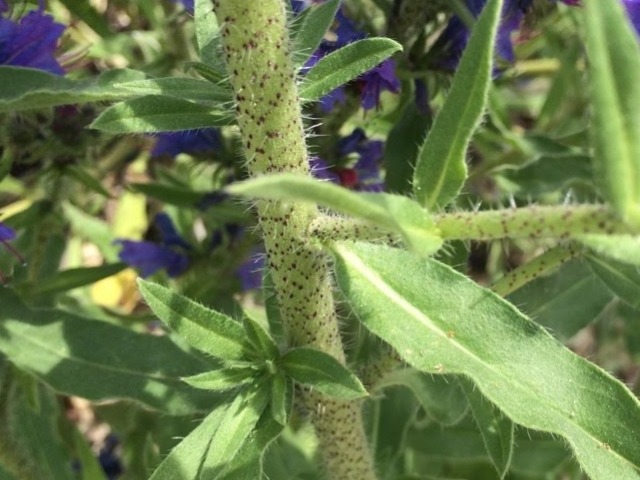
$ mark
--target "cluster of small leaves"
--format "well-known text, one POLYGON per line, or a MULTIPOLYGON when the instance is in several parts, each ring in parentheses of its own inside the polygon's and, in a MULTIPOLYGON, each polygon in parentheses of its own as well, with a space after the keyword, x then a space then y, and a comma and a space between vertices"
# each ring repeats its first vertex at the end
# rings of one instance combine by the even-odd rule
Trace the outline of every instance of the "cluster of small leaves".
MULTIPOLYGON (((310 244, 332 256, 346 337, 353 336, 346 355, 367 386, 345 365, 321 350, 287 344, 268 277, 259 309, 229 286, 230 268, 246 248, 217 257, 223 266, 214 278, 197 268, 171 288, 139 279, 139 290, 153 314, 123 313, 98 307, 76 289, 124 274, 110 226, 99 218, 114 196, 102 177, 119 176, 144 145, 129 135, 220 127, 229 146, 211 171, 196 162, 158 168, 154 182, 131 182, 120 200, 120 232, 132 230, 125 219, 150 203, 169 205, 175 218, 195 209, 208 193, 225 185, 221 172, 244 178, 233 111, 234 97, 221 56, 218 22, 208 0, 195 0, 193 23, 181 7, 161 9, 149 0, 131 10, 132 28, 150 24, 148 42, 124 41, 124 54, 132 59, 166 37, 164 50, 194 48, 175 40, 192 32, 198 44, 186 77, 159 66, 173 61, 170 54, 143 70, 108 70, 93 79, 0 65, 0 110, 8 149, 0 149, 2 195, 25 198, 42 156, 52 145, 29 136, 31 158, 19 163, 16 129, 42 125, 35 112, 69 104, 90 105, 100 111, 89 127, 101 132, 98 167, 57 157, 45 169, 27 207, 5 220, 22 235, 12 246, 27 254, 29 266, 14 272, 12 287, 0 290, 0 478, 69 478, 81 471, 82 478, 103 479, 105 475, 80 432, 65 419, 59 396, 78 396, 96 403, 92 409, 122 435, 127 478, 175 479, 322 478, 313 436, 295 406, 301 391, 315 391, 344 402, 365 402, 364 414, 379 478, 577 478, 640 479, 640 406, 637 379, 633 392, 602 368, 628 380, 640 354, 640 163, 639 104, 640 46, 619 2, 585 0, 580 8, 540 17, 544 38, 520 45, 523 57, 558 58, 551 66, 538 58, 498 72, 493 54, 505 0, 489 0, 475 24, 451 84, 423 71, 433 68, 428 38, 441 30, 444 7, 435 7, 429 27, 405 31, 395 39, 362 38, 323 57, 310 68, 303 67, 327 35, 341 2, 334 0, 315 4, 290 22, 302 106, 316 116, 315 102, 394 55, 402 63, 403 93, 370 120, 357 117, 349 102, 313 129, 309 142, 318 153, 332 152, 337 130, 363 125, 386 140, 384 159, 386 193, 358 193, 330 183, 289 174, 271 175, 226 186, 224 195, 320 205, 324 211, 308 229, 310 244), (78 252, 81 240, 97 246, 106 263, 58 271, 64 252, 78 252), (414 100, 411 78, 427 81, 437 114, 421 112, 414 100), (482 256, 481 276, 494 286, 485 289, 462 273, 477 255, 482 256), (586 360, 562 344, 581 350, 579 331, 603 345, 586 360), (539 74, 549 85, 543 99, 526 82, 539 74), (161 336, 150 335, 141 327, 157 317, 163 325, 161 336), (571 40, 564 34, 578 17, 584 31, 571 40), (585 44, 588 78, 583 76, 585 44), (589 103, 594 121, 585 120, 589 103)), ((415 2, 345 2, 350 12, 373 32, 379 18, 404 23, 415 2)), ((92 6, 76 0, 57 1, 99 35, 105 53, 122 47, 123 41, 92 6)), ((244 205, 226 201, 210 208, 216 224, 253 222, 244 205)), ((456 1, 455 13, 470 17, 456 1)))

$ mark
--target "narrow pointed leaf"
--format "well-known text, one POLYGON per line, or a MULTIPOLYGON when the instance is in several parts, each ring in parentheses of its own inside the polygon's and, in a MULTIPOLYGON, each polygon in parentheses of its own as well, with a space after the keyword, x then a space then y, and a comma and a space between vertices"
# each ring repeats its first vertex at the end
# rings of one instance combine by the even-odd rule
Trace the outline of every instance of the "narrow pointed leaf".
MULTIPOLYGON (((293 39, 293 50, 298 64, 303 65, 319 46, 324 36, 331 25, 340 5, 340 0, 330 0, 321 4, 312 6, 304 11, 302 23, 295 31, 293 39)), ((296 22, 301 20, 296 19, 296 22)))
POLYGON ((594 234, 579 236, 577 240, 587 248, 600 256, 630 265, 634 265, 640 268, 640 235, 616 235, 594 234))
POLYGON ((632 306, 636 308, 640 308, 640 268, 636 266, 632 266, 610 260, 605 260, 593 254, 588 257, 590 267, 613 293, 632 306))
POLYGON ((316 349, 305 347, 301 347, 290 350, 282 357, 280 365, 286 374, 301 384, 309 386, 329 396, 346 400, 350 400, 367 396, 366 390, 356 375, 332 356, 316 349))
POLYGON ((110 133, 150 133, 185 130, 229 125, 232 120, 231 116, 212 107, 168 96, 150 95, 118 103, 104 110, 89 127, 110 133))
POLYGON ((179 294, 159 285, 139 279, 138 284, 141 293, 153 311, 167 326, 184 339, 193 347, 224 360, 240 360, 244 357, 246 345, 246 333, 240 324, 231 318, 201 305, 179 294))
POLYGON ((221 391, 238 388, 251 382, 257 376, 258 372, 255 368, 247 366, 245 367, 230 367, 211 371, 183 378, 183 381, 195 388, 216 391, 221 391))
POLYGON ((117 263, 94 267, 83 267, 65 270, 58 273, 53 276, 40 281, 31 292, 32 295, 43 295, 59 293, 95 283, 100 280, 116 274, 126 268, 126 265, 122 263, 117 263))
POLYGON ((472 383, 467 380, 462 380, 461 384, 469 402, 473 416, 482 436, 483 441, 492 463, 496 469, 500 478, 503 479, 508 472, 513 452, 514 440, 514 423, 506 417, 490 402, 478 391, 472 383))
POLYGON ((394 347, 402 358, 414 367, 427 372, 465 374, 473 380, 484 395, 515 422, 527 427, 563 436, 571 446, 584 470, 594 480, 639 479, 640 451, 636 447, 640 442, 640 403, 626 387, 598 367, 568 350, 503 299, 439 262, 418 258, 401 250, 372 245, 343 243, 335 246, 338 285, 357 315, 366 327, 394 347))
POLYGON ((275 341, 265 329, 265 328, 252 318, 245 315, 243 321, 248 340, 254 348, 261 359, 270 360, 275 360, 279 355, 279 350, 275 341))
POLYGON ((465 156, 471 137, 483 115, 492 78, 492 70, 495 40, 503 0, 492 0, 487 3, 474 28, 469 42, 462 57, 450 91, 441 110, 437 116, 418 155, 413 180, 414 192, 419 203, 430 210, 444 207, 455 199, 462 187, 467 175, 465 156))
POLYGON ((383 61, 402 49, 400 44, 388 38, 369 38, 354 42, 322 58, 305 76, 299 90, 300 97, 307 102, 314 101, 319 99, 336 88, 354 79, 375 67, 383 61))
POLYGON ((0 351, 19 367, 31 373, 60 393, 79 396, 95 401, 118 399, 130 399, 154 409, 178 415, 183 415, 210 408, 218 401, 212 394, 196 390, 182 382, 181 378, 212 368, 213 365, 187 353, 171 342, 169 338, 137 333, 108 323, 74 315, 61 310, 44 309, 32 310, 24 306, 8 288, 0 289, 0 351))
POLYGON ((585 24, 586 47, 589 59, 589 73, 593 106, 592 136, 595 149, 595 167, 596 179, 600 181, 603 192, 623 219, 640 227, 640 82, 640 47, 636 34, 626 16, 621 2, 604 2, 600 0, 586 0, 583 9, 585 24))
POLYGON ((230 89, 224 86, 214 84, 210 81, 192 78, 167 77, 167 78, 148 79, 115 84, 114 87, 138 96, 153 95, 167 96, 190 101, 212 104, 214 106, 232 102, 233 98, 230 89))
POLYGON ((273 419, 281 425, 286 426, 292 398, 291 387, 290 383, 282 373, 275 374, 271 381, 271 412, 273 419))
POLYGON ((305 176, 286 173, 266 176, 234 184, 225 189, 231 194, 257 198, 273 199, 289 201, 293 200, 314 203, 330 208, 338 212, 362 219, 399 234, 411 249, 425 256, 433 253, 439 249, 443 243, 438 235, 428 214, 415 202, 407 197, 381 193, 357 193, 333 184, 316 180, 305 176))

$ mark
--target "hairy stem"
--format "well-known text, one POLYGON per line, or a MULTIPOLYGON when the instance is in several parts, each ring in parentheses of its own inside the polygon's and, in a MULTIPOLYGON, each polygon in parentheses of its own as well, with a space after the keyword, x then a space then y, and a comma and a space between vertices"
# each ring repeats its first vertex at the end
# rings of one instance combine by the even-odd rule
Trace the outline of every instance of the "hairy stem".
MULTIPOLYGON (((214 0, 214 7, 221 29, 223 51, 235 96, 237 118, 243 140, 249 174, 253 177, 278 172, 309 173, 304 131, 286 22, 286 12, 283 0, 214 0)), ((308 226, 319 213, 314 205, 262 200, 256 203, 261 228, 263 232, 269 267, 275 288, 289 345, 309 345, 327 352, 344 363, 345 359, 332 297, 329 265, 326 257, 307 237, 308 226)), ((360 402, 339 402, 315 393, 305 393, 305 402, 311 414, 319 440, 325 467, 330 478, 336 479, 371 480, 376 478, 362 423, 360 402)))
POLYGON ((535 258, 529 262, 509 272, 492 284, 490 288, 499 295, 505 297, 536 278, 547 273, 573 258, 577 256, 579 252, 579 247, 572 243, 567 245, 560 245, 553 248, 535 258))
POLYGON ((615 234, 638 233, 632 231, 605 205, 580 205, 576 206, 536 206, 521 208, 445 214, 432 217, 442 238, 446 240, 461 239, 488 240, 502 238, 553 238, 561 240, 580 237, 582 235, 594 233, 615 234))

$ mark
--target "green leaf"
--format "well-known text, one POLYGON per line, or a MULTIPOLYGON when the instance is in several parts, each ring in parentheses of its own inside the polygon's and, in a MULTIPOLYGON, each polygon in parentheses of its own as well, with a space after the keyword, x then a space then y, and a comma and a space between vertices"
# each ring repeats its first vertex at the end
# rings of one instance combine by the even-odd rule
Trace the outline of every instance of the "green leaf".
POLYGON ((83 0, 61 0, 61 2, 73 15, 75 17, 79 18, 87 24, 92 30, 102 37, 111 37, 115 32, 111 29, 106 17, 98 12, 92 4, 83 0))
POLYGON ((89 189, 107 198, 111 198, 111 195, 101 182, 78 165, 69 165, 64 168, 64 173, 70 176, 89 189))
POLYGON ((243 319, 244 326, 247 338, 258 355, 260 359, 275 361, 279 356, 279 350, 275 340, 271 337, 270 333, 266 331, 264 327, 251 317, 246 315, 243 319))
POLYGON ((626 387, 596 366, 563 347, 544 330, 498 296, 448 267, 433 260, 421 259, 401 250, 372 245, 343 243, 335 246, 338 285, 364 326, 394 347, 400 356, 412 366, 426 372, 459 373, 470 376, 483 394, 515 422, 527 427, 563 436, 572 447, 585 472, 593 479, 639 479, 640 452, 635 446, 640 443, 640 404, 626 387))
POLYGON ((375 67, 383 61, 402 49, 400 44, 388 38, 370 38, 353 42, 322 58, 311 68, 305 76, 300 86, 299 93, 304 102, 316 101, 336 88, 356 78, 360 75, 375 67))
POLYGON ((508 296, 508 300, 519 308, 525 314, 544 327, 560 341, 566 341, 596 318, 613 298, 604 285, 593 273, 585 262, 580 260, 573 260, 560 267, 557 271, 550 275, 537 278, 508 296))
POLYGON ((483 441, 492 463, 496 469, 500 478, 503 479, 508 472, 512 457, 514 442, 514 424, 506 417, 490 402, 479 392, 470 381, 460 381, 470 405, 475 421, 479 428, 483 441))
POLYGON ((35 69, 7 66, 0 66, 0 83, 3 87, 0 92, 0 113, 34 109, 40 109, 59 105, 106 101, 122 100, 136 96, 123 90, 117 90, 110 82, 115 78, 129 78, 137 73, 113 71, 96 79, 84 81, 76 81, 35 69))
POLYGON ((383 388, 394 385, 401 385, 410 389, 422 407, 430 418, 442 425, 449 426, 459 422, 465 417, 469 405, 456 377, 443 375, 435 376, 413 369, 398 369, 383 377, 383 379, 376 385, 383 388))
POLYGON ((201 305, 177 293, 157 284, 138 279, 138 285, 142 295, 153 311, 167 326, 184 339, 192 346, 204 352, 224 360, 240 360, 244 359, 247 343, 245 331, 240 324, 231 318, 201 305))
POLYGON ((141 97, 149 95, 164 96, 201 103, 207 103, 213 106, 220 106, 225 103, 229 104, 234 100, 230 89, 224 86, 218 85, 206 80, 191 78, 168 77, 166 78, 148 79, 115 84, 114 87, 131 93, 141 97))
POLYGON ((229 125, 232 121, 231 116, 209 106, 167 96, 151 95, 118 103, 104 110, 92 123, 89 127, 110 133, 150 133, 185 130, 229 125))
POLYGON ((304 11, 300 18, 295 19, 296 23, 302 23, 295 30, 293 38, 293 51, 298 65, 303 65, 316 50, 320 44, 327 31, 331 25, 340 5, 340 0, 330 0, 321 4, 313 5, 304 11))
POLYGON ((260 177, 255 179, 236 183, 226 188, 230 194, 259 198, 316 203, 342 213, 354 216, 400 234, 408 245, 415 251, 425 255, 432 254, 440 248, 442 241, 438 236, 428 215, 418 204, 407 197, 380 193, 357 193, 331 183, 319 181, 306 176, 285 173, 260 177))
POLYGON ((92 320, 54 309, 31 310, 24 306, 8 288, 0 289, 0 350, 17 366, 32 373, 57 391, 65 394, 83 397, 93 401, 120 399, 130 399, 148 406, 171 414, 182 415, 210 408, 217 400, 210 393, 200 392, 183 383, 180 378, 211 368, 210 364, 185 352, 172 343, 169 338, 137 333, 105 322, 92 320))
POLYGON ((368 393, 356 375, 332 356, 319 350, 306 347, 301 347, 290 350, 282 356, 280 365, 286 374, 301 384, 309 386, 318 391, 331 397, 350 400, 367 396, 368 393))
POLYGON ((227 78, 225 65, 220 53, 222 50, 220 45, 219 26, 216 16, 209 0, 195 0, 194 11, 196 34, 196 39, 199 51, 203 64, 209 68, 209 72, 214 72, 215 78, 214 82, 222 81, 227 78))
POLYGON ((232 366, 195 375, 182 378, 183 381, 195 388, 206 390, 221 391, 237 388, 249 383, 254 380, 259 372, 253 365, 241 366, 235 365, 232 366))
MULTIPOLYGON (((153 473, 149 480, 173 480, 177 479, 216 480, 234 477, 226 477, 226 473, 232 473, 233 469, 247 461, 247 454, 257 450, 259 456, 273 438, 281 431, 281 427, 276 427, 277 432, 274 432, 273 424, 260 423, 261 431, 254 430, 267 403, 266 393, 261 390, 254 390, 235 397, 233 401, 212 411, 196 429, 174 448, 153 473)), ((248 479, 257 477, 243 477, 248 479)))
POLYGON ((234 401, 230 406, 226 414, 213 434, 207 454, 203 462, 199 478, 206 480, 224 478, 223 474, 228 471, 236 456, 246 444, 267 405, 269 394, 261 387, 265 385, 257 385, 255 391, 239 397, 240 401, 234 401))
POLYGON ((292 386, 283 373, 278 373, 272 377, 271 384, 271 414, 274 420, 280 424, 286 427, 293 395, 291 391, 292 390, 292 386))
POLYGON ((115 237, 110 225, 95 216, 89 214, 69 203, 63 203, 62 207, 65 219, 69 222, 74 233, 80 237, 89 241, 96 245, 107 261, 116 263, 119 259, 118 254, 118 248, 114 243, 115 237))
POLYGON ((414 168, 414 162, 427 133, 433 122, 433 118, 418 111, 412 97, 405 107, 400 117, 391 130, 385 143, 384 158, 386 170, 385 179, 385 184, 389 191, 407 195, 411 193, 414 168))
POLYGON ((616 235, 594 234, 579 236, 577 240, 583 245, 598 255, 609 258, 616 261, 640 267, 640 236, 636 235, 616 235))
POLYGON ((595 255, 589 255, 588 260, 591 268, 612 292, 633 307, 640 308, 640 272, 638 267, 627 265, 623 263, 601 258, 595 255))
POLYGON ((415 196, 420 204, 430 210, 444 207, 456 198, 462 187, 467 175, 465 156, 471 138, 483 114, 492 78, 492 70, 495 40, 503 0, 493 0, 488 2, 473 29, 471 37, 462 57, 450 91, 440 112, 436 117, 427 137, 420 150, 416 164, 413 183, 415 196))
POLYGON ((195 208, 209 192, 200 192, 185 188, 157 183, 133 183, 129 185, 132 190, 136 192, 142 193, 147 196, 158 199, 166 203, 180 207, 191 208, 195 208))
POLYGON ((97 267, 84 267, 65 270, 58 273, 53 276, 40 281, 35 285, 35 289, 29 293, 33 295, 46 295, 59 293, 92 284, 100 280, 116 274, 128 266, 122 263, 110 264, 97 267))
POLYGON ((635 32, 624 11, 623 5, 619 2, 603 2, 599 0, 586 0, 583 10, 585 25, 584 32, 588 57, 593 117, 591 132, 595 150, 595 178, 600 181, 603 192, 624 221, 640 227, 640 85, 637 80, 640 76, 640 46, 635 32))

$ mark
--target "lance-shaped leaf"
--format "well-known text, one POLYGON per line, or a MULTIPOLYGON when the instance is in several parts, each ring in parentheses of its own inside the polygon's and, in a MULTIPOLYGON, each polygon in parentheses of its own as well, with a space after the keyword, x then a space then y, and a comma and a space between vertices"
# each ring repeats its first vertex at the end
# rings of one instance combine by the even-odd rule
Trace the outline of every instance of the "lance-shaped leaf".
POLYGON ((418 155, 413 179, 414 191, 418 202, 430 210, 448 205, 458 194, 466 179, 467 171, 465 156, 469 142, 484 112, 492 74, 492 63, 496 32, 501 10, 502 0, 492 0, 487 3, 474 28, 469 42, 462 57, 450 91, 441 110, 437 116, 418 155))
POLYGON ((247 343, 245 331, 241 325, 233 319, 215 311, 207 308, 165 287, 139 279, 138 283, 140 291, 144 298, 158 318, 177 334, 183 338, 192 346, 204 352, 224 360, 240 360, 244 358, 247 343))
POLYGON ((306 347, 301 347, 290 350, 282 358, 280 364, 284 372, 299 383, 309 386, 331 397, 349 400, 367 396, 366 390, 356 375, 332 356, 319 350, 306 347))
POLYGON ((174 448, 158 467, 149 480, 174 480, 178 478, 210 480, 219 479, 223 471, 225 461, 228 465, 244 444, 260 418, 266 404, 267 397, 265 392, 260 390, 247 392, 238 396, 229 404, 219 407, 210 413, 197 428, 192 431, 187 437, 174 448))
POLYGON ((632 306, 636 308, 640 308, 640 269, 636 266, 627 265, 623 263, 601 258, 595 255, 589 255, 589 264, 591 268, 603 282, 613 293, 632 306))
POLYGON ((30 372, 59 392, 98 401, 113 399, 129 399, 178 416, 208 409, 216 403, 216 397, 209 393, 196 390, 182 382, 181 378, 212 368, 213 365, 185 352, 170 341, 168 337, 160 337, 137 333, 105 322, 88 319, 59 310, 33 310, 26 308, 8 288, 0 289, 0 350, 16 365, 30 372))
POLYGON ((419 370, 438 373, 461 373, 470 377, 484 395, 515 422, 527 427, 563 436, 571 446, 585 471, 593 479, 638 479, 640 463, 640 403, 626 387, 598 367, 565 348, 540 327, 503 299, 447 266, 433 260, 421 259, 401 250, 372 245, 343 243, 335 246, 338 285, 354 311, 366 327, 394 347, 402 358, 419 370))
POLYGON ((94 283, 100 280, 116 274, 126 268, 126 265, 122 263, 116 263, 95 267, 83 267, 65 270, 58 273, 51 277, 45 279, 37 284, 31 292, 32 295, 43 295, 59 293, 94 283))
POLYGON ((251 365, 241 366, 235 366, 214 370, 183 378, 183 381, 195 388, 206 390, 221 391, 238 388, 249 383, 255 379, 259 373, 257 369, 251 365))
POLYGON ((118 103, 104 110, 89 127, 110 133, 149 133, 186 130, 228 125, 232 123, 232 116, 212 107, 173 97, 160 95, 150 95, 118 103))
POLYGON ((275 341, 262 325, 254 319, 246 315, 244 316, 243 321, 248 340, 260 359, 265 360, 275 360, 279 355, 279 350, 275 341))
POLYGON ((423 255, 429 255, 438 250, 443 243, 426 211, 421 208, 415 201, 403 196, 380 193, 358 193, 328 182, 319 181, 306 176, 285 173, 266 176, 234 184, 226 188, 229 193, 248 197, 291 201, 291 200, 314 203, 354 217, 362 219, 399 234, 411 249, 423 255))
POLYGON ((317 100, 338 87, 354 79, 375 67, 383 61, 402 49, 400 44, 388 38, 370 38, 353 42, 322 58, 305 76, 299 90, 300 97, 307 102, 317 100))
POLYGON ((114 87, 138 96, 157 95, 172 97, 202 103, 206 103, 219 106, 220 104, 229 103, 233 101, 231 90, 227 87, 223 85, 218 85, 206 80, 191 78, 168 77, 166 78, 148 79, 115 84, 114 87))
POLYGON ((514 424, 506 417, 478 391, 472 383, 467 380, 461 380, 460 382, 469 402, 474 419, 479 429, 488 454, 501 479, 505 477, 509 469, 513 452, 514 432, 514 424))
POLYGON ((3 87, 0 92, 0 113, 42 108, 60 105, 93 102, 121 100, 138 96, 138 94, 118 89, 112 86, 114 81, 125 81, 143 78, 144 74, 132 71, 113 71, 94 80, 76 81, 35 69, 7 66, 0 66, 0 83, 3 87))
POLYGON ((635 33, 626 16, 621 2, 603 2, 599 0, 584 1, 584 11, 586 46, 589 59, 589 73, 593 106, 592 136, 595 149, 595 173, 602 186, 603 192, 623 219, 640 227, 640 82, 640 47, 635 33))
POLYGON ((340 5, 340 0, 330 0, 321 4, 313 5, 301 13, 299 18, 294 21, 293 26, 293 49, 296 61, 300 65, 304 64, 315 51, 320 44, 327 31, 331 25, 340 5))
POLYGON ((280 424, 286 426, 289 413, 293 397, 292 388, 293 386, 291 381, 289 381, 283 373, 279 372, 271 378, 271 414, 274 420, 280 424))

